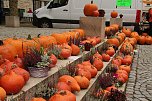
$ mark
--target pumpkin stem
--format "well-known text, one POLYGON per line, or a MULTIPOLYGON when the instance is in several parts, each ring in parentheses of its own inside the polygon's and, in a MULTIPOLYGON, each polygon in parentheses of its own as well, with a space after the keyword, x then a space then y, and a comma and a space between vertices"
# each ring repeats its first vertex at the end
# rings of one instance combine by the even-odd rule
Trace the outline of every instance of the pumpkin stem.
POLYGON ((91 0, 91 4, 93 4, 93 0, 91 0))
POLYGON ((4 45, 3 41, 1 39, 0 42, 0 46, 4 45))
POLYGON ((42 34, 38 34, 37 37, 40 38, 40 35, 42 34))
POLYGON ((66 92, 65 90, 61 90, 59 94, 63 96, 68 94, 66 92))
POLYGON ((32 40, 32 38, 30 34, 29 34, 27 38, 27 40, 32 40))

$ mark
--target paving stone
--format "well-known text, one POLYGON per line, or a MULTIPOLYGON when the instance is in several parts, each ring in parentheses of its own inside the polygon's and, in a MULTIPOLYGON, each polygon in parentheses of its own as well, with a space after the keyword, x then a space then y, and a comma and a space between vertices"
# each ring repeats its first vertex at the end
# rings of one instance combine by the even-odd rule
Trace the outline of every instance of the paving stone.
POLYGON ((144 98, 139 98, 140 101, 150 101, 148 99, 144 98))

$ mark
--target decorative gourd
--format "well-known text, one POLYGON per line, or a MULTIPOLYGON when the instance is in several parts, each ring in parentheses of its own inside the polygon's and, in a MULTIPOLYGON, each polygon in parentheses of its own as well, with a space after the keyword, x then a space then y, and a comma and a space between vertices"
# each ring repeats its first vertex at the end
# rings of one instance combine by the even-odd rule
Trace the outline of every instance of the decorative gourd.
POLYGON ((97 10, 98 10, 98 8, 96 4, 93 4, 93 0, 91 2, 91 4, 87 4, 84 6, 84 10, 83 11, 85 16, 93 16, 93 12, 97 10))
POLYGON ((111 13, 111 17, 114 18, 116 18, 118 16, 118 12, 117 12, 113 10, 111 13))

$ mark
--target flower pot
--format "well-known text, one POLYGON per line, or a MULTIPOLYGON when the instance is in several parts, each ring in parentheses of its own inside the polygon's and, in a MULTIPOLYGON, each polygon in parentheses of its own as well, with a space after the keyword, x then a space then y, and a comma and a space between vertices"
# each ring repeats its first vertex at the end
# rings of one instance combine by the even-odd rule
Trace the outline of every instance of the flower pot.
POLYGON ((42 68, 30 67, 28 68, 30 73, 31 77, 39 78, 48 76, 49 67, 42 68))

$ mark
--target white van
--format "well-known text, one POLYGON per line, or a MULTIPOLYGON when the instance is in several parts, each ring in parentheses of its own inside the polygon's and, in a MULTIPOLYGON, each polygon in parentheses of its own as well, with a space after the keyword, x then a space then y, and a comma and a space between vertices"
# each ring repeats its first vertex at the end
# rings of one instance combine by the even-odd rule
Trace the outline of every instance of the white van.
MULTIPOLYGON (((54 23, 77 24, 79 23, 79 18, 83 16, 84 16, 83 9, 85 4, 90 3, 91 3, 91 0, 51 0, 47 5, 34 11, 33 18, 33 25, 37 26, 38 27, 53 27, 53 25, 54 23)), ((142 0, 93 0, 94 3, 97 4, 99 9, 101 9, 105 10, 105 15, 106 21, 109 21, 110 17, 110 13, 114 10, 116 10, 119 14, 123 14, 123 22, 126 23, 131 23, 135 22, 136 16, 136 10, 141 10, 142 8, 142 0)))

